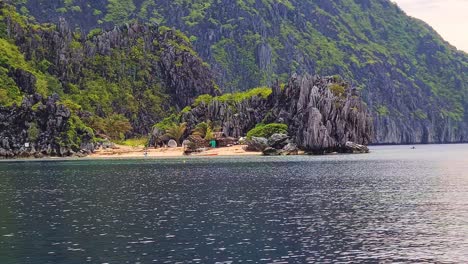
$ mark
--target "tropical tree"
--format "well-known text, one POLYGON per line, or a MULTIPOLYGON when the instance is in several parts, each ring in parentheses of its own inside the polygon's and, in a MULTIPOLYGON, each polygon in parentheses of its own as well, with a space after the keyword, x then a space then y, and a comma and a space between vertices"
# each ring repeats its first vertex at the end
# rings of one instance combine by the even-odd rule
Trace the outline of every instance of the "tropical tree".
POLYGON ((116 140, 120 140, 124 139, 125 132, 126 133, 127 133, 132 130, 132 126, 127 118, 120 114, 114 114, 105 119, 104 122, 104 128, 106 135, 107 135, 112 139, 116 140))
POLYGON ((94 116, 86 117, 82 118, 86 125, 90 127, 98 134, 106 134, 106 122, 104 118, 98 116, 92 115, 94 116))
POLYGON ((193 135, 197 135, 205 139, 206 140, 210 140, 214 138, 214 132, 220 131, 222 129, 218 126, 214 126, 213 122, 209 121, 205 122, 203 122, 198 124, 192 132, 193 135))
POLYGON ((134 0, 108 0, 107 10, 108 12, 104 19, 107 22, 113 22, 116 24, 121 24, 129 22, 130 16, 134 10, 135 12, 136 7, 133 1, 134 0))
POLYGON ((179 124, 175 123, 171 125, 166 129, 166 136, 176 141, 178 145, 181 145, 181 140, 184 135, 187 128, 187 124, 185 123, 183 123, 179 124))

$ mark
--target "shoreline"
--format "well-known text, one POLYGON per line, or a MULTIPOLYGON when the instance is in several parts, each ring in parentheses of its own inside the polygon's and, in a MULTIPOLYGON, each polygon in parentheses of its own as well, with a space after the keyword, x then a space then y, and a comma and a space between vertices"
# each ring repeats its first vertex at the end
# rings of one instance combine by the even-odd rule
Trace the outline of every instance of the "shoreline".
POLYGON ((184 150, 182 147, 172 148, 150 148, 146 150, 147 154, 145 156, 145 148, 141 146, 139 147, 132 147, 117 145, 117 148, 113 149, 100 149, 84 158, 93 159, 120 158, 169 158, 192 157, 212 157, 243 156, 260 156, 262 152, 248 152, 243 149, 244 145, 234 145, 236 146, 209 149, 203 152, 189 155, 184 155, 184 150))
MULTIPOLYGON (((183 155, 183 147, 173 148, 160 148, 156 149, 152 148, 148 149, 148 155, 144 156, 144 147, 134 147, 118 145, 116 149, 102 149, 96 150, 93 154, 83 157, 72 156, 68 157, 60 157, 52 156, 40 158, 28 157, 30 158, 22 158, 0 159, 0 163, 5 162, 31 162, 36 161, 40 162, 45 161, 65 161, 88 160, 137 159, 167 159, 192 158, 241 157, 254 157, 263 156, 261 152, 248 152, 243 149, 244 145, 237 145, 230 147, 226 147, 211 149, 200 153, 189 155, 183 155)), ((397 144, 393 145, 385 144, 376 145, 369 145, 370 148, 375 147, 404 147, 411 146, 411 144, 397 144)), ((468 143, 453 143, 451 144, 413 144, 417 146, 430 146, 459 145, 467 145, 468 143)), ((302 151, 299 155, 305 155, 302 151)), ((331 155, 341 155, 339 154, 328 154, 331 155)))
POLYGON ((22 158, 0 159, 0 163, 3 162, 22 161, 26 162, 31 161, 63 161, 88 160, 137 159, 167 159, 190 158, 204 158, 227 157, 239 157, 262 156, 262 152, 248 152, 243 149, 244 145, 237 145, 230 147, 226 147, 211 149, 197 154, 185 155, 182 147, 172 148, 149 148, 147 156, 144 155, 145 150, 143 146, 133 147, 128 146, 116 145, 116 148, 112 149, 98 149, 93 153, 84 157, 72 156, 66 157, 48 156, 40 158, 29 157, 27 158, 22 158))

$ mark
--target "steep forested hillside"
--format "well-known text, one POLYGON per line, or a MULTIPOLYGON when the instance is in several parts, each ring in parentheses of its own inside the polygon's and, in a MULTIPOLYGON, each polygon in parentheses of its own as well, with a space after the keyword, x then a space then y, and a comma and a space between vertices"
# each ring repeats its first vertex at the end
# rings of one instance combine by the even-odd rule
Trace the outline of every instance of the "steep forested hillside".
POLYGON ((78 30, 71 30, 66 21, 62 19, 56 24, 40 24, 30 23, 27 18, 17 14, 12 6, 0 4, 0 104, 4 106, 20 103, 25 95, 38 93, 43 96, 58 94, 62 102, 78 117, 98 133, 112 134, 115 128, 106 129, 106 124, 130 122, 125 132, 141 134, 147 134, 153 125, 172 111, 178 111, 199 95, 204 94, 215 94, 217 88, 214 82, 208 65, 202 61, 191 47, 189 39, 183 33, 164 27, 147 26, 135 23, 104 32, 98 29, 88 33, 78 30))
POLYGON ((355 80, 373 113, 376 127, 376 143, 441 142, 468 141, 468 56, 449 45, 424 22, 408 17, 395 5, 387 0, 283 0, 279 1, 263 0, 211 0, 207 1, 165 0, 127 0, 123 1, 107 0, 86 1, 82 0, 12 0, 24 14, 45 22, 58 20, 61 15, 67 17, 73 26, 89 32, 96 28, 109 28, 138 20, 147 21, 180 29, 188 35, 198 53, 210 63, 223 90, 241 90, 262 85, 270 85, 277 79, 285 81, 292 72, 302 73, 307 72, 329 75, 338 74, 349 80, 355 80))

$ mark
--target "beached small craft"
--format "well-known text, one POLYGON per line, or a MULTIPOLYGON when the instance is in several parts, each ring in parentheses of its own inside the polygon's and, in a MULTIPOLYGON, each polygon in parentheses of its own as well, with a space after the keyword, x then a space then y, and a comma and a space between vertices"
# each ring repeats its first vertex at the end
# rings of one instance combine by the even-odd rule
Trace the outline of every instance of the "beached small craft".
POLYGON ((194 156, 217 156, 220 154, 216 153, 210 153, 206 154, 194 154, 194 156))

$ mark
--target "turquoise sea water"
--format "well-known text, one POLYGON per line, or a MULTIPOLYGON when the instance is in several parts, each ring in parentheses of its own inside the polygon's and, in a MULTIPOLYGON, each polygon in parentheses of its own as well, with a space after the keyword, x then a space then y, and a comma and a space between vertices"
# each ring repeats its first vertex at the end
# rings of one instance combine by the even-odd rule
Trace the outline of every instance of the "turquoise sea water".
POLYGON ((467 263, 468 256, 468 145, 426 145, 411 151, 410 146, 372 147, 372 154, 326 156, 201 158, 163 159, 35 161, 0 162, 0 263, 265 263, 408 262, 467 263))

